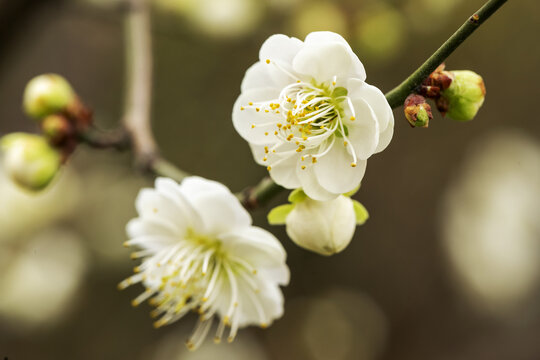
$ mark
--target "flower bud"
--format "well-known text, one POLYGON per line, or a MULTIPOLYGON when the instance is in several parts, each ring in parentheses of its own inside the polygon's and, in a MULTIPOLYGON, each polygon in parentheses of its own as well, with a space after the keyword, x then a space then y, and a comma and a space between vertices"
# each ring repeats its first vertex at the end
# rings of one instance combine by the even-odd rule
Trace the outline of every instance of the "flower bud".
POLYGON ((441 93, 442 101, 447 109, 446 115, 455 120, 462 121, 468 121, 473 119, 484 101, 486 92, 485 86, 482 77, 474 72, 466 70, 460 71, 452 71, 454 78, 449 87, 441 93))
POLYGON ((56 145, 60 144, 66 140, 70 136, 72 132, 72 127, 69 121, 65 116, 54 114, 55 115, 50 115, 44 118, 41 125, 44 136, 48 139, 51 144, 56 145))
POLYGON ((76 100, 76 96, 73 90, 67 80, 61 76, 56 74, 44 74, 33 78, 28 83, 25 89, 23 99, 23 107, 26 114, 34 118, 39 119, 51 114, 64 110, 76 100))
POLYGON ((46 140, 41 136, 22 133, 13 133, 0 138, 0 147, 3 153, 3 161, 4 169, 10 178, 19 185, 27 189, 36 191, 45 188, 52 180, 58 171, 60 166, 61 159, 60 155, 54 148, 50 147, 46 140))
POLYGON ((431 108, 429 104, 427 104, 426 100, 423 96, 415 94, 410 94, 406 99, 404 103, 404 110, 405 116, 408 121, 412 127, 422 127, 427 128, 429 124, 429 121, 433 119, 431 108))
POLYGON ((305 196, 302 190, 296 189, 288 199, 294 203, 283 205, 274 209, 269 213, 268 218, 270 224, 281 224, 285 223, 288 236, 299 246, 317 253, 328 256, 340 252, 346 248, 352 239, 357 224, 362 224, 368 219, 368 214, 364 207, 356 201, 352 200, 347 196, 341 195, 335 199, 328 201, 317 201, 305 196), (299 192, 303 196, 296 196, 299 192))

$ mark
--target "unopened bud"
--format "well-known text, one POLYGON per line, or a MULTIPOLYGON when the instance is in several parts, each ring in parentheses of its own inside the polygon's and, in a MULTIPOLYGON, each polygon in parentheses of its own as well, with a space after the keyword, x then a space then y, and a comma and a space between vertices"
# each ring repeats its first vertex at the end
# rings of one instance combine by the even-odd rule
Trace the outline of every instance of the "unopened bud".
POLYGON ((300 188, 291 193, 288 200, 293 203, 275 207, 268 215, 269 223, 274 225, 285 224, 287 233, 294 243, 301 247, 323 255, 331 255, 340 252, 345 249, 352 240, 356 226, 364 223, 369 216, 366 210, 361 204, 345 195, 341 195, 335 199, 327 201, 316 201, 306 196, 300 188))
POLYGON ((404 103, 404 110, 405 116, 408 121, 412 127, 422 127, 427 128, 429 124, 429 121, 433 119, 431 108, 424 97, 420 95, 414 94, 410 94, 406 99, 404 103))
POLYGON ((39 119, 51 114, 64 110, 76 100, 76 96, 72 88, 65 78, 56 74, 44 74, 33 78, 28 83, 24 91, 23 104, 25 113, 34 118, 39 119))
POLYGON ((54 145, 58 145, 65 141, 72 133, 72 127, 69 121, 65 116, 56 114, 54 115, 50 115, 44 118, 41 125, 44 136, 48 139, 50 143, 54 145))
POLYGON ((24 188, 35 191, 45 188, 52 180, 59 170, 61 158, 59 153, 47 143, 47 141, 41 136, 22 133, 13 133, 0 138, 0 148, 2 149, 4 170, 13 181, 24 188))
POLYGON ((436 99, 440 96, 441 92, 449 88, 455 76, 450 72, 444 70, 446 65, 442 64, 424 80, 420 88, 420 93, 424 96, 429 98, 436 99))
POLYGON ((473 119, 484 102, 486 91, 482 77, 474 72, 466 69, 461 71, 452 71, 454 79, 448 89, 441 93, 441 108, 447 107, 447 111, 446 115, 455 120, 462 121, 468 121, 473 119))

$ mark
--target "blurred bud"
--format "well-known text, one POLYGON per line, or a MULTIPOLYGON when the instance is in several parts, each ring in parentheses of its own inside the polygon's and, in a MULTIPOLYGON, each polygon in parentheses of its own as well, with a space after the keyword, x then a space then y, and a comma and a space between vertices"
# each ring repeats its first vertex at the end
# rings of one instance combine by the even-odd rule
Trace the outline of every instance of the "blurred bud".
POLYGON ((288 200, 293 203, 276 207, 268 214, 268 222, 273 225, 285 223, 288 236, 299 246, 323 255, 331 255, 340 252, 346 248, 352 239, 356 226, 364 223, 369 216, 366 209, 358 202, 342 194, 335 199, 328 201, 317 201, 307 197, 300 188, 291 193, 288 200))
POLYGON ((0 147, 4 155, 3 160, 5 171, 12 180, 19 185, 27 189, 36 191, 45 188, 52 181, 59 169, 61 160, 60 154, 48 144, 46 140, 41 136, 22 133, 13 133, 0 138, 0 147))
POLYGON ((73 90, 67 80, 61 76, 56 74, 44 74, 33 78, 28 83, 24 91, 23 104, 25 113, 30 116, 38 119, 57 112, 64 110, 76 100, 76 96, 73 90))
POLYGON ((427 128, 429 124, 429 121, 433 119, 431 108, 429 104, 427 104, 426 100, 423 96, 415 94, 410 94, 406 99, 404 103, 404 110, 405 116, 408 121, 412 127, 422 127, 427 128))
POLYGON ((72 127, 68 119, 64 116, 54 114, 56 115, 50 115, 44 118, 42 124, 42 129, 44 136, 48 139, 50 143, 56 145, 60 144, 65 141, 68 136, 71 135, 72 127))
POLYGON ((441 112, 447 111, 446 114, 452 119, 460 121, 469 121, 473 119, 484 101, 486 92, 485 86, 482 77, 474 72, 466 70, 452 72, 454 79, 448 88, 441 93, 441 112))

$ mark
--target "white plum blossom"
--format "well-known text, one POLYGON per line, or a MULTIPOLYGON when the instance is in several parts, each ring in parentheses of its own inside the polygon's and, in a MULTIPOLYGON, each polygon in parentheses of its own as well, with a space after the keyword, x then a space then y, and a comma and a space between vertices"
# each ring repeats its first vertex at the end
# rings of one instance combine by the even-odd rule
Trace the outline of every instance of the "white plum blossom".
POLYGON ((287 233, 294 243, 301 247, 326 256, 341 252, 348 246, 352 239, 357 225, 362 225, 369 217, 367 210, 358 201, 350 199, 349 194, 341 195, 332 200, 320 201, 310 199, 300 188, 291 193, 289 200, 292 204, 281 205, 273 209, 268 216, 269 223, 274 225, 285 224, 287 233))
POLYGON ((241 86, 241 94, 234 105, 232 116, 234 127, 250 145, 256 162, 267 167, 271 177, 277 184, 289 189, 302 188, 309 197, 316 200, 330 200, 357 187, 364 176, 367 158, 385 149, 392 138, 394 125, 393 113, 383 93, 377 88, 365 82, 366 76, 363 65, 347 43, 340 35, 330 32, 313 32, 303 41, 283 35, 273 35, 263 43, 259 56, 260 60, 247 70, 241 86))
POLYGON ((229 342, 235 338, 238 329, 250 325, 267 326, 283 314, 283 296, 279 285, 286 285, 289 281, 289 270, 285 262, 286 254, 280 242, 269 232, 252 225, 251 217, 238 200, 223 184, 197 177, 187 177, 180 185, 168 178, 157 178, 154 187, 141 190, 136 201, 136 208, 139 216, 128 223, 127 230, 130 239, 125 246, 138 246, 140 250, 132 254, 132 258, 142 258, 142 263, 134 269, 136 273, 119 284, 120 289, 139 282, 147 289, 132 301, 135 306, 148 299, 150 304, 156 307, 151 314, 159 318, 153 325, 159 327, 176 321, 192 310, 200 314, 198 323, 191 337, 187 342, 188 348, 195 349, 202 343, 212 326, 213 319, 218 319, 215 341, 220 342, 226 328, 230 328, 227 337, 229 342))

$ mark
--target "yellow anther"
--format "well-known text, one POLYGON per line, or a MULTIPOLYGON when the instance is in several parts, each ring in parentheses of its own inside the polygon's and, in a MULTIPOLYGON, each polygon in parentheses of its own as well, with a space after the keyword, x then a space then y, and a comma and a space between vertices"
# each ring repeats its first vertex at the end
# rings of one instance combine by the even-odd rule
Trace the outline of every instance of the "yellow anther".
POLYGON ((246 109, 242 106, 243 107, 240 107, 241 112, 242 111, 246 109))
POLYGON ((268 166, 267 169, 269 172, 271 170, 271 166, 268 166))
POLYGON ((265 153, 268 153, 268 147, 266 146, 264 147, 265 153))
POLYGON ((253 104, 253 102, 249 102, 249 105, 252 106, 253 104))
POLYGON ((282 124, 281 123, 277 123, 277 127, 280 128, 282 127, 282 124))
POLYGON ((352 115, 350 118, 351 121, 354 121, 355 119, 354 115, 353 117, 352 115))
POLYGON ((255 124, 252 124, 251 127, 252 129, 256 127, 255 124))
POLYGON ((278 131, 276 131, 275 130, 274 135, 278 135, 278 131))
POLYGON ((336 85, 336 82, 334 81, 331 83, 334 85, 336 85))
POLYGON ((351 163, 351 167, 355 167, 358 165, 355 163, 351 163))
POLYGON ((316 163, 317 162, 317 158, 315 157, 312 158, 312 163, 316 163))
POLYGON ((345 140, 343 144, 345 145, 343 146, 345 146, 349 145, 348 144, 347 140, 346 142, 345 140))
POLYGON ((256 111, 259 112, 260 110, 260 108, 256 108, 256 111))
POLYGON ((305 159, 305 157, 303 155, 301 158, 301 161, 304 161, 305 159))
POLYGON ((264 156, 263 161, 267 161, 267 157, 265 157, 264 156))
POLYGON ((302 170, 305 170, 306 168, 305 164, 304 166, 303 164, 301 167, 302 170))
POLYGON ((267 136, 268 136, 268 132, 265 132, 264 135, 267 136))
POLYGON ((302 81, 298 80, 297 79, 297 83, 300 83, 302 81))
POLYGON ((266 59, 266 63, 269 64, 270 64, 270 59, 266 59))
POLYGON ((265 113, 268 113, 270 111, 267 109, 265 109, 265 113))
POLYGON ((265 323, 261 323, 260 326, 260 327, 264 329, 268 327, 269 326, 265 323))

